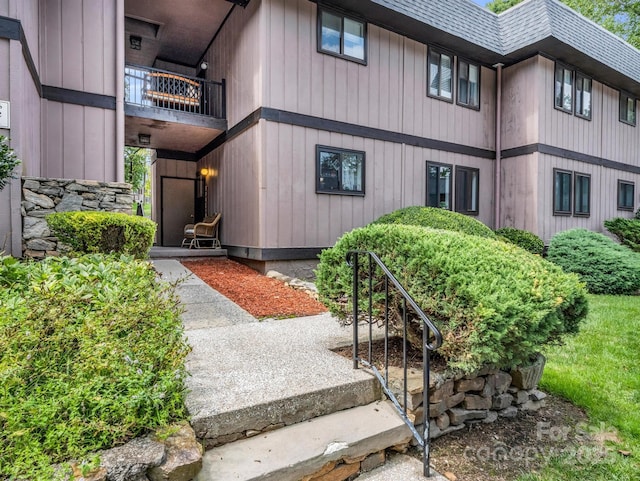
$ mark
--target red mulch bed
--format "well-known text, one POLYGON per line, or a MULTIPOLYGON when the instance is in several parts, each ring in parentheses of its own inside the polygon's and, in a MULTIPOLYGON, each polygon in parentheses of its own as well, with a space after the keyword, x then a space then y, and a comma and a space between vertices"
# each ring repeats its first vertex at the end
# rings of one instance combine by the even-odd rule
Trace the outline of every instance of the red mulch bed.
POLYGON ((184 265, 211 287, 230 299, 255 317, 262 318, 268 318, 299 317, 319 314, 327 311, 324 305, 312 298, 309 294, 286 285, 282 282, 272 278, 267 277, 244 265, 227 259, 208 259, 193 261, 182 261, 184 265))

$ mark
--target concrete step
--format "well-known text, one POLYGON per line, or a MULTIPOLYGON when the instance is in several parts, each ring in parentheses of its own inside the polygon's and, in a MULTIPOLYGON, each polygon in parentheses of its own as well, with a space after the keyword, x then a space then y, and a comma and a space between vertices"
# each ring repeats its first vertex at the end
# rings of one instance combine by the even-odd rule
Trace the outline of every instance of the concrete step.
POLYGON ((195 481, 298 481, 317 472, 330 463, 344 460, 353 463, 367 455, 410 441, 411 434, 389 401, 378 401, 370 404, 315 418, 311 420, 214 448, 205 453, 202 470, 195 481))
POLYGON ((196 435, 203 440, 206 449, 250 436, 256 433, 269 431, 349 408, 371 403, 381 398, 380 388, 375 378, 364 370, 353 370, 351 361, 328 349, 350 340, 350 331, 341 328, 336 320, 326 314, 304 318, 243 323, 225 327, 187 330, 186 334, 193 349, 187 359, 187 368, 190 374, 187 380, 188 393, 186 403, 196 435))

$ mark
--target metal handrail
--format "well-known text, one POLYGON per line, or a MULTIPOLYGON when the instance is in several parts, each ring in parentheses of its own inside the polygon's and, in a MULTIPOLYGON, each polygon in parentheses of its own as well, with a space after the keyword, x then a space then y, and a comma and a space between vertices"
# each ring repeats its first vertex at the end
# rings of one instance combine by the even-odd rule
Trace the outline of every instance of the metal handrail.
POLYGON ((353 363, 354 369, 358 369, 359 364, 371 369, 374 374, 381 384, 384 391, 398 411, 401 417, 412 433, 417 442, 423 449, 423 473, 425 477, 430 477, 430 429, 429 406, 429 375, 430 359, 429 352, 438 349, 442 344, 442 336, 439 330, 426 315, 402 285, 374 252, 353 250, 348 252, 346 258, 347 264, 353 267, 353 334, 354 338, 353 363), (408 329, 407 302, 422 322, 423 372, 423 409, 424 413, 423 426, 423 435, 419 434, 414 424, 409 418, 406 411, 408 391, 407 386, 407 335, 408 329), (403 374, 404 378, 403 391, 404 405, 400 404, 389 386, 388 361, 389 317, 389 280, 403 297, 402 311, 403 325, 403 374), (385 276, 384 281, 385 304, 384 315, 385 337, 385 376, 373 365, 372 358, 373 318, 373 275, 374 263, 381 269, 385 276), (358 357, 359 345, 358 336, 360 267, 359 258, 362 254, 368 257, 368 310, 369 340, 368 361, 358 357), (433 341, 429 341, 432 334, 433 341))
POLYGON ((168 110, 185 112, 222 119, 226 118, 226 88, 224 79, 220 82, 208 80, 165 70, 131 64, 126 64, 125 69, 125 102, 132 105, 158 108, 168 110))

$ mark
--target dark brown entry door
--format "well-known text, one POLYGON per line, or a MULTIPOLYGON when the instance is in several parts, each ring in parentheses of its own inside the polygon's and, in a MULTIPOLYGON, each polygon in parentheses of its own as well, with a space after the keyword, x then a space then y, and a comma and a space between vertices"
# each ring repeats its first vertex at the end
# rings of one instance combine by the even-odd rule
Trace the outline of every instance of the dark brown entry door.
POLYGON ((161 211, 162 215, 161 236, 161 246, 180 246, 183 238, 183 231, 185 224, 194 223, 195 180, 193 179, 162 177, 161 182, 161 211))

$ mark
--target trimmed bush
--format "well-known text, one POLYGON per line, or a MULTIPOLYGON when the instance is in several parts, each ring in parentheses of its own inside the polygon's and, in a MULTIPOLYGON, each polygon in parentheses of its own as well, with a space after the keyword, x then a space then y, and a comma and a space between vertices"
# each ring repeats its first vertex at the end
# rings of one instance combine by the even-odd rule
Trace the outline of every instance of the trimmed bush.
POLYGON ((385 215, 374 221, 374 224, 392 224, 413 225, 466 233, 467 234, 490 238, 496 238, 495 234, 491 229, 481 222, 471 217, 444 209, 431 207, 415 206, 400 209, 385 215))
POLYGON ((76 258, 50 257, 38 262, 21 262, 9 257, 0 258, 0 402, 0 479, 53 479, 51 464, 79 458, 89 453, 121 443, 155 428, 186 418, 184 381, 186 376, 184 362, 189 349, 183 337, 179 303, 171 285, 158 283, 150 264, 130 257, 110 258, 98 254, 76 258))
POLYGON ((532 233, 527 231, 510 227, 505 227, 495 231, 496 235, 532 253, 533 254, 542 255, 544 248, 544 242, 539 237, 532 233))
POLYGON ((102 253, 106 254, 115 253, 131 255, 141 259, 147 257, 153 243, 156 228, 156 224, 152 221, 143 217, 119 213, 95 211, 76 211, 72 212, 63 212, 51 214, 46 217, 47 223, 54 234, 60 241, 69 246, 74 252, 82 254, 89 253, 102 253))
MULTIPOLYGON (((374 224, 348 233, 339 239, 335 246, 322 252, 316 275, 320 298, 343 323, 352 323, 352 270, 344 260, 349 250, 370 250, 376 253, 443 334, 444 343, 438 352, 444 357, 451 369, 470 373, 487 364, 499 367, 508 367, 528 362, 543 345, 559 341, 564 334, 576 332, 587 311, 586 291, 576 275, 563 273, 560 268, 511 244, 461 233, 410 226, 374 224)), ((380 273, 376 270, 374 285, 375 314, 381 318, 384 308, 384 284, 380 273)), ((390 304, 392 329, 398 332, 401 328, 401 297, 394 295, 390 304)), ((422 325, 415 319, 411 320, 409 339, 414 346, 421 347, 422 325)), ((363 309, 366 295, 363 290, 363 309)))
POLYGON ((617 237, 620 242, 635 251, 640 253, 640 220, 635 219, 615 218, 604 222, 604 227, 617 237))
POLYGON ((605 235, 584 229, 574 229, 558 233, 551 239, 547 254, 547 259, 563 268, 567 272, 577 273, 585 283, 590 292, 596 294, 634 294, 640 287, 640 255, 623 246, 619 245, 605 235))

